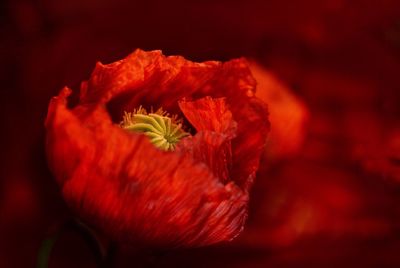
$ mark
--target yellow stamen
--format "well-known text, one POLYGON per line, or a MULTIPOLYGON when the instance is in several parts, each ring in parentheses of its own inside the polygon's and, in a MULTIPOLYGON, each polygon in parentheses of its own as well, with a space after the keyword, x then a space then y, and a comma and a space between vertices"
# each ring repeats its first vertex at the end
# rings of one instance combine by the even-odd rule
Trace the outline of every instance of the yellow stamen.
POLYGON ((142 133, 149 137, 152 144, 161 149, 167 151, 171 151, 175 149, 176 145, 181 139, 190 135, 190 134, 184 131, 182 125, 182 121, 177 118, 177 116, 171 116, 161 109, 158 110, 154 113, 147 113, 146 109, 140 107, 131 113, 127 112, 124 113, 122 122, 120 124, 121 127, 129 131, 142 133))

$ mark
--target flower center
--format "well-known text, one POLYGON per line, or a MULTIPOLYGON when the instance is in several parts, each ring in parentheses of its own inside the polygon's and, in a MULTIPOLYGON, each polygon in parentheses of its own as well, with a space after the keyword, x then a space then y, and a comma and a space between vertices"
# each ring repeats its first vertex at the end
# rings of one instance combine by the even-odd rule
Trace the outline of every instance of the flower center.
POLYGON ((175 149, 177 143, 183 138, 191 135, 183 130, 182 123, 176 116, 172 116, 160 109, 153 113, 148 113, 144 108, 140 107, 132 113, 124 112, 123 121, 119 124, 122 128, 129 131, 142 133, 149 137, 152 144, 161 149, 167 151, 171 151, 175 149))

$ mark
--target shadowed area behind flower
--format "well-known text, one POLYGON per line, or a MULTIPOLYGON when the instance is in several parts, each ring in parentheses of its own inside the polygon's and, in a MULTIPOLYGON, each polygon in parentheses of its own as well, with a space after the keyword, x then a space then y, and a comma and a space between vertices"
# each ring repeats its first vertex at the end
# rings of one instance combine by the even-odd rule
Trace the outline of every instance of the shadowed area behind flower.
MULTIPOLYGON (((207 1, 203 2, 163 1, 132 2, 123 0, 111 1, 30 1, 18 0, 2 2, 1 46, 3 89, 1 93, 2 141, 0 203, 0 267, 34 267, 40 243, 55 223, 71 216, 47 167, 43 151, 43 124, 49 99, 65 84, 79 89, 79 83, 88 77, 96 61, 112 62, 130 53, 134 48, 163 49, 165 54, 182 55, 193 60, 226 59, 247 56, 257 61, 263 70, 260 74, 271 87, 297 97, 276 103, 267 99, 271 112, 271 121, 277 120, 272 111, 281 112, 280 105, 290 108, 295 116, 288 112, 277 114, 285 119, 298 118, 295 122, 270 131, 277 137, 277 155, 268 151, 252 191, 249 219, 244 233, 232 244, 153 255, 150 259, 157 259, 156 267, 399 267, 399 159, 398 138, 400 97, 398 78, 400 50, 399 1, 345 1, 335 0, 313 1, 207 1), (281 133, 286 127, 291 131, 281 133)), ((96 267, 92 254, 80 236, 69 234, 59 241, 49 267, 96 267)), ((141 252, 131 253, 125 248, 116 255, 116 268, 143 264, 141 252)))

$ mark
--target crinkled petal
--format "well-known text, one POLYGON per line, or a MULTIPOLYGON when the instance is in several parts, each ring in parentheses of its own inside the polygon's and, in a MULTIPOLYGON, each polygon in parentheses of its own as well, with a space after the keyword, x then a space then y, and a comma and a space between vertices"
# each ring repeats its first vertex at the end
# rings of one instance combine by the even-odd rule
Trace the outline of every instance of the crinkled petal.
POLYGON ((209 96, 195 101, 188 101, 184 100, 179 102, 179 106, 187 120, 195 127, 198 132, 194 137, 185 139, 179 144, 178 148, 197 161, 205 163, 213 173, 222 183, 226 183, 230 181, 230 171, 232 163, 232 156, 231 141, 236 134, 237 124, 233 119, 232 115, 225 102, 224 98, 213 99, 209 96))
MULTIPOLYGON (((233 160, 231 174, 233 174, 233 179, 243 190, 248 191, 252 185, 257 170, 258 170, 260 158, 264 150, 267 134, 270 128, 269 122, 267 119, 268 111, 266 106, 263 102, 256 98, 250 98, 248 102, 243 105, 241 111, 237 113, 235 119, 238 123, 237 137, 232 142, 233 154, 232 158, 233 160)), ((234 115, 236 113, 232 111, 234 115)))
POLYGON ((241 105, 242 109, 236 113, 239 123, 238 125, 233 119, 232 113, 228 108, 224 98, 213 99, 209 96, 195 101, 180 101, 179 105, 183 113, 187 119, 201 134, 197 134, 193 139, 186 139, 182 144, 194 159, 205 162, 215 174, 223 183, 232 180, 236 182, 238 186, 247 191, 252 184, 266 140, 266 134, 269 129, 269 124, 265 117, 268 113, 264 104, 256 98, 251 98, 246 102, 241 105), (231 140, 233 143, 234 148, 232 156, 231 140))
POLYGON ((144 135, 128 133, 112 123, 103 105, 81 105, 70 111, 66 105, 69 92, 66 88, 50 103, 48 116, 46 121, 47 135, 47 148, 49 163, 60 183, 66 200, 89 224, 94 224, 118 240, 138 241, 163 246, 200 246, 233 239, 241 230, 247 215, 248 195, 231 182, 223 186, 204 163, 199 163, 179 152, 166 152, 156 149, 144 135))
POLYGON ((224 98, 213 99, 210 97, 206 97, 193 101, 189 101, 183 100, 179 102, 179 106, 183 113, 186 119, 195 127, 197 131, 201 131, 208 130, 227 135, 231 138, 235 136, 237 125, 233 119, 231 111, 229 110, 227 106, 224 98))
POLYGON ((198 162, 204 163, 221 182, 225 184, 231 181, 230 176, 230 171, 232 163, 231 140, 225 135, 219 133, 208 131, 201 131, 194 136, 185 139, 181 141, 177 148, 177 150, 184 153, 189 157, 198 162))
POLYGON ((139 49, 121 61, 106 65, 98 63, 89 80, 85 85, 81 93, 81 103, 88 103, 92 102, 99 103, 106 103, 121 96, 124 101, 120 103, 121 109, 130 110, 136 108, 140 105, 151 105, 154 107, 162 107, 172 112, 171 108, 176 108, 177 101, 206 85, 215 75, 215 71, 221 64, 218 62, 213 61, 201 63, 196 63, 186 60, 182 57, 178 56, 164 57, 160 51, 145 52, 139 49))

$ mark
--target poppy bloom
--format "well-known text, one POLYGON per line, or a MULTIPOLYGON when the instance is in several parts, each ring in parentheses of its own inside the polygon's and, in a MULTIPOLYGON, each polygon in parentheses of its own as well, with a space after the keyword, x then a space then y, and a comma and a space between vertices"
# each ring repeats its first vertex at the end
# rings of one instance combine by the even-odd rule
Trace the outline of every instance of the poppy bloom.
POLYGON ((165 57, 158 51, 147 52, 137 50, 125 59, 106 65, 98 63, 89 80, 81 84, 78 104, 71 104, 72 90, 65 88, 50 102, 46 122, 47 136, 46 144, 49 165, 62 189, 63 196, 74 211, 89 224, 104 232, 117 241, 138 242, 150 245, 180 247, 200 246, 233 239, 242 230, 247 214, 249 191, 256 173, 269 128, 266 105, 254 96, 256 83, 243 59, 232 60, 225 63, 213 61, 195 63, 178 56, 165 57))

